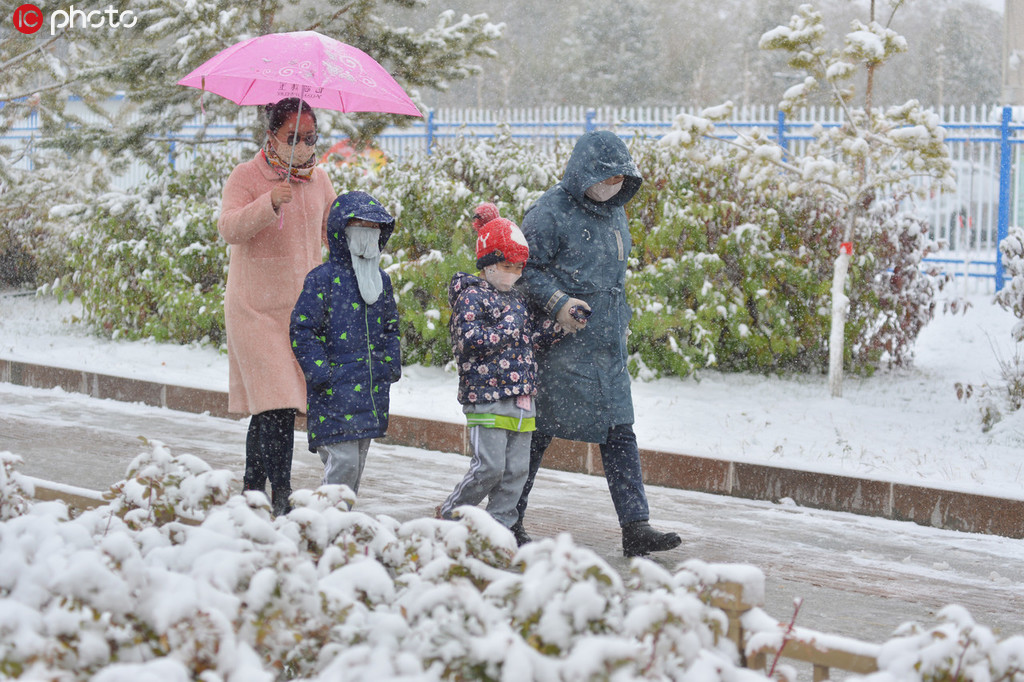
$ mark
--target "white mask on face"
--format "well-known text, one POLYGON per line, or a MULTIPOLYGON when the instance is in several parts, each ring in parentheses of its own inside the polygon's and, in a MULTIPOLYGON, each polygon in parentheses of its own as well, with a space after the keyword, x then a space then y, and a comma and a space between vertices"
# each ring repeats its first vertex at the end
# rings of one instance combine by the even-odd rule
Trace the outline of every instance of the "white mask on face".
POLYGON ((607 201, 616 195, 621 189, 623 185, 622 181, 615 184, 606 184, 602 182, 594 184, 585 191, 585 195, 592 200, 599 203, 607 201))
POLYGON ((500 270, 494 265, 485 267, 483 271, 484 279, 499 291, 504 292, 510 291, 513 286, 521 276, 521 272, 511 272, 500 270))
POLYGON ((346 226, 345 231, 360 294, 366 303, 373 304, 380 296, 383 290, 383 283, 379 268, 380 252, 379 245, 380 229, 361 226, 346 226))
POLYGON ((291 133, 286 134, 281 130, 274 137, 274 149, 279 159, 286 163, 296 166, 301 166, 310 160, 313 156, 316 150, 315 145, 309 145, 300 140, 297 144, 290 146, 281 140, 291 137, 291 133))

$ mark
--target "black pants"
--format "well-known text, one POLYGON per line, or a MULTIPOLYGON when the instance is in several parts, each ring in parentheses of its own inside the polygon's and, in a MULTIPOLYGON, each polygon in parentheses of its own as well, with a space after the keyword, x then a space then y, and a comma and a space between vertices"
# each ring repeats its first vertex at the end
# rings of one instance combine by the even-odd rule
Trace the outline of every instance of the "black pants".
MULTIPOLYGON (((609 429, 606 443, 600 444, 599 448, 606 479, 620 525, 649 520, 649 509, 643 482, 636 438, 631 425, 623 424, 609 429)), ((522 525, 536 474, 540 467, 544 453, 552 441, 552 436, 535 431, 531 443, 529 472, 521 497, 517 505, 518 523, 522 525)))
POLYGON ((265 492, 266 479, 270 480, 272 505, 275 515, 288 512, 288 498, 291 492, 291 471, 294 441, 296 409, 276 409, 252 415, 246 439, 246 463, 243 484, 244 490, 257 490, 265 492))

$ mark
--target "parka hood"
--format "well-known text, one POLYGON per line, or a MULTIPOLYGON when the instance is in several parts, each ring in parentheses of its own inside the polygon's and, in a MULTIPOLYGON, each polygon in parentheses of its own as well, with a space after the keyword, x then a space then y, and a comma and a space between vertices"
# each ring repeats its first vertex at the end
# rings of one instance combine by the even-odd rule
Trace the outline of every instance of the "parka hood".
POLYGON ((490 288, 490 284, 484 279, 476 275, 466 273, 461 271, 454 274, 449 285, 448 296, 449 307, 454 308, 456 302, 463 291, 470 286, 482 286, 490 288))
POLYGON ((330 260, 342 263, 349 263, 350 253, 345 230, 350 220, 361 219, 381 224, 379 245, 382 252, 394 230, 395 220, 377 200, 366 192, 354 191, 339 195, 333 203, 329 213, 327 224, 327 235, 330 254, 330 260))
POLYGON ((566 165, 566 169, 560 184, 562 188, 581 204, 592 210, 605 206, 621 207, 625 205, 636 194, 642 183, 642 177, 631 157, 625 143, 614 133, 603 130, 585 133, 577 142, 566 165), (596 202, 585 196, 586 190, 593 185, 615 175, 625 175, 622 189, 614 196, 606 202, 596 202))

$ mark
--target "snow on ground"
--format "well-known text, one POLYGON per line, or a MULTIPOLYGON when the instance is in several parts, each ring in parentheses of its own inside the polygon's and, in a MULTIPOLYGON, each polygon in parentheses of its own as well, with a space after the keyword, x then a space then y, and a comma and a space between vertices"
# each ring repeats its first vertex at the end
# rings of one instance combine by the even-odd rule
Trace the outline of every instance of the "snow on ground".
MULTIPOLYGON (((671 378, 633 384, 637 434, 641 447, 695 455, 974 492, 1023 500, 1024 466, 1020 456, 1024 440, 1024 413, 1011 414, 986 433, 982 431, 977 401, 959 401, 954 387, 957 382, 978 386, 999 381, 999 360, 1011 360, 1017 352, 1009 332, 1017 318, 991 302, 991 296, 972 294, 966 315, 939 314, 918 338, 914 367, 877 372, 873 377, 847 377, 842 398, 829 399, 826 376, 770 377, 702 372, 699 380, 671 378)), ((4 291, 0 295, 0 358, 216 390, 227 390, 227 357, 215 349, 143 342, 113 342, 94 337, 84 326, 70 321, 82 313, 79 305, 4 291)), ((455 398, 457 375, 439 368, 411 366, 392 390, 393 413, 460 423, 463 417, 455 398)))

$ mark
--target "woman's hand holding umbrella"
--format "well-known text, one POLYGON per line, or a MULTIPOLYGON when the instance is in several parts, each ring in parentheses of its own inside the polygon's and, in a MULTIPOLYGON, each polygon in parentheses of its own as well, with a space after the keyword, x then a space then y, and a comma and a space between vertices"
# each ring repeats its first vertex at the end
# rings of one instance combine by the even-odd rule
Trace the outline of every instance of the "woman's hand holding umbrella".
POLYGON ((280 208, 283 204, 291 202, 293 198, 293 192, 290 184, 287 180, 275 186, 271 191, 271 201, 275 212, 279 212, 280 208))

